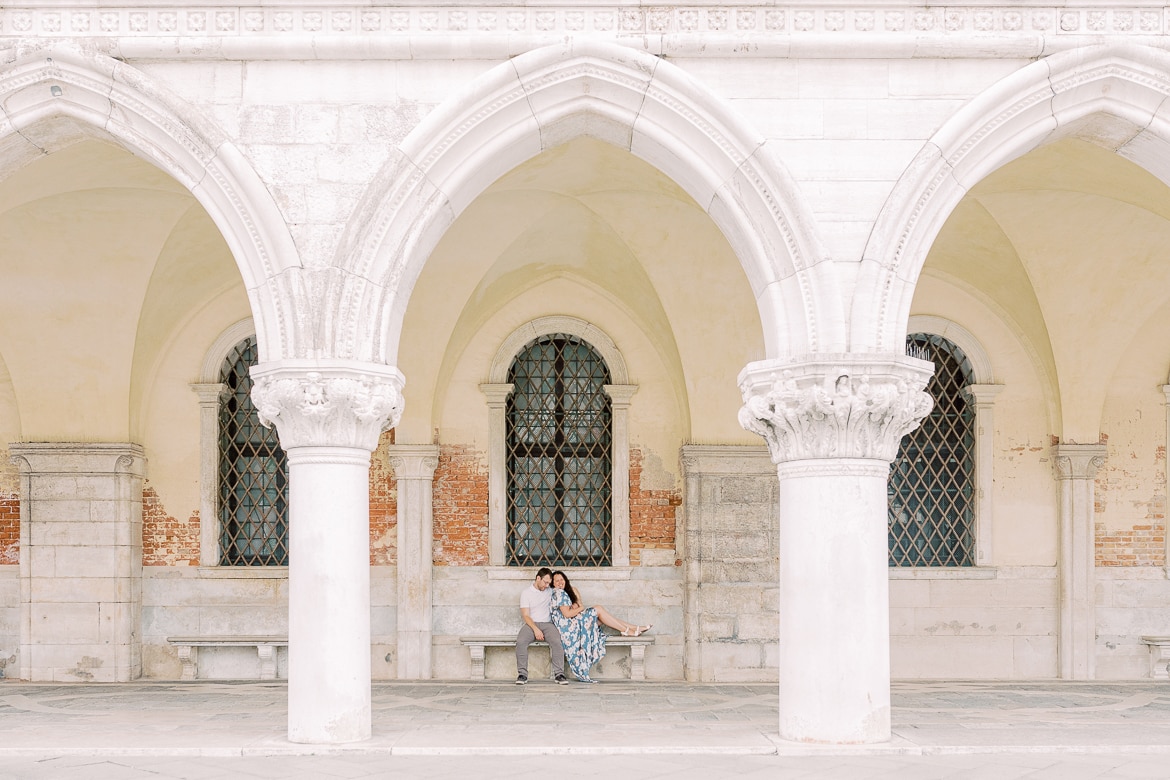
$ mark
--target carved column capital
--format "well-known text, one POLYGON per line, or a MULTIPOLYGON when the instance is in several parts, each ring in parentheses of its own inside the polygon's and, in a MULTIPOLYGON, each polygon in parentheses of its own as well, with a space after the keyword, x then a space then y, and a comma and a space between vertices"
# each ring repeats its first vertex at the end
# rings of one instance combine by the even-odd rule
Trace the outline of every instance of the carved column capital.
POLYGON ((1100 444, 1058 444, 1054 449, 1054 465, 1058 479, 1094 479, 1100 467, 1104 465, 1107 455, 1107 446, 1100 444))
POLYGON ((775 464, 799 460, 837 458, 877 459, 891 462, 896 457, 901 438, 920 424, 933 407, 933 401, 925 389, 934 367, 927 361, 903 355, 827 354, 780 360, 759 361, 748 365, 738 376, 744 403, 738 418, 744 428, 765 438, 775 464))
POLYGON ((253 381, 252 397, 263 425, 276 425, 283 448, 320 446, 361 448, 371 452, 377 447, 381 432, 395 426, 402 415, 404 377, 395 367, 347 361, 315 361, 291 360, 261 364, 250 370, 253 381))
POLYGON ((388 446, 388 462, 394 470, 396 479, 433 480, 434 473, 439 463, 439 447, 435 445, 400 445, 396 444, 388 446))

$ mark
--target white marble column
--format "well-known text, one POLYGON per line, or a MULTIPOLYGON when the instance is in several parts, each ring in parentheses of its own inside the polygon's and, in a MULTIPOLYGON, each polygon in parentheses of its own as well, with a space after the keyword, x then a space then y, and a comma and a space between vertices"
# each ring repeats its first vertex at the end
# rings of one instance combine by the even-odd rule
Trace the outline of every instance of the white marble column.
POLYGON ((433 477, 439 461, 439 447, 434 445, 394 445, 389 448, 389 461, 395 473, 397 492, 397 673, 398 679, 430 679, 432 675, 432 603, 433 477))
POLYGON ((142 447, 129 443, 10 443, 9 454, 21 473, 21 521, 20 560, 21 628, 20 678, 33 681, 74 682, 126 682, 141 676, 142 526, 142 492, 145 463, 142 447))
POLYGON ((779 537, 779 734, 785 740, 836 744, 881 742, 890 739, 887 479, 890 462, 896 457, 901 436, 915 429, 933 405, 924 388, 934 368, 928 362, 900 355, 839 354, 752 363, 739 376, 745 404, 740 413, 740 424, 766 439, 780 480, 779 537))
POLYGON ((1094 679, 1096 650, 1095 581, 1094 481, 1098 470, 1104 463, 1107 452, 1106 445, 1061 444, 1056 446, 1054 456, 1056 475, 1060 483, 1060 529, 1059 583, 1060 613, 1059 658, 1062 679, 1085 680, 1094 679))
POLYGON ((364 740, 371 735, 371 690, 369 539, 369 464, 381 432, 397 423, 401 416, 403 376, 396 368, 355 362, 290 360, 263 364, 253 368, 253 399, 263 423, 274 423, 288 456, 290 513, 288 738, 293 742, 333 744, 364 740))

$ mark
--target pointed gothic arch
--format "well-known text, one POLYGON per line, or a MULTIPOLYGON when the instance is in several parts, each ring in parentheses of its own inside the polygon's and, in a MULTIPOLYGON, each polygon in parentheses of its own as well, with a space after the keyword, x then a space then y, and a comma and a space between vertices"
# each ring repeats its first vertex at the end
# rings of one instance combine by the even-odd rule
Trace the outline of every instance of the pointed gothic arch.
POLYGON ((809 211, 794 181, 770 155, 760 135, 677 67, 651 55, 612 44, 579 40, 526 53, 489 71, 429 115, 409 136, 372 184, 343 237, 336 265, 343 270, 333 297, 337 311, 328 319, 338 330, 329 335, 339 356, 394 364, 401 327, 413 286, 435 245, 461 212, 498 177, 542 152, 574 138, 588 136, 610 143, 650 163, 682 186, 719 226, 741 263, 758 303, 768 357, 841 348, 844 343, 844 315, 826 251, 813 230, 809 211))
POLYGON ((1003 79, 951 117, 925 145, 895 185, 874 226, 865 250, 849 320, 849 348, 859 351, 900 352, 906 335, 910 307, 920 271, 944 222, 969 190, 994 170, 1049 142, 1076 136, 1115 152, 1170 184, 1170 105, 1170 54, 1154 48, 1128 44, 1110 44, 1067 51, 1039 60, 1003 79))
POLYGON ((265 185, 225 134, 137 69, 106 56, 60 44, 24 57, 0 73, 0 180, 39 157, 88 138, 107 140, 146 160, 181 183, 207 212, 229 247, 244 280, 265 360, 294 354, 307 337, 298 330, 289 270, 298 266, 297 253, 285 223, 265 185))

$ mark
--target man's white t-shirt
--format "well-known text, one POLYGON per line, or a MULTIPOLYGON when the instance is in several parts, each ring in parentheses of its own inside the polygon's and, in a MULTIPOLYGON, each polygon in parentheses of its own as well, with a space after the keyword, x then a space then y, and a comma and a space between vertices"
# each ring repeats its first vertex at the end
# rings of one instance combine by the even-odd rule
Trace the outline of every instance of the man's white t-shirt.
POLYGON ((521 593, 520 604, 521 609, 528 608, 530 618, 537 623, 550 623, 551 597, 551 587, 541 591, 532 584, 521 593))

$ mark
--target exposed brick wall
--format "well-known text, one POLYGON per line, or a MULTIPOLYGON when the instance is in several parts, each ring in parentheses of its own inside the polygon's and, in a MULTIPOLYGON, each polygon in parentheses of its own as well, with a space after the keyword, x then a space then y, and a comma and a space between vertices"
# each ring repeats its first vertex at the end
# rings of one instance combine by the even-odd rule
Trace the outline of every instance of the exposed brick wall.
POLYGON ((12 495, 0 494, 0 564, 19 564, 20 508, 19 495, 12 495))
POLYGON ((1129 529, 1107 530, 1103 523, 1095 523, 1096 543, 1096 566, 1124 567, 1164 566, 1165 561, 1165 519, 1161 518, 1148 524, 1136 525, 1129 529))
MULTIPOLYGON (((629 491, 630 495, 630 561, 633 566, 641 565, 641 551, 648 549, 675 549, 676 512, 683 502, 680 489, 664 490, 643 490, 641 486, 643 455, 641 449, 630 449, 629 491)), ((676 565, 681 565, 681 561, 676 559, 676 565)))
POLYGON ((440 448, 439 463, 434 476, 433 493, 434 536, 433 557, 435 565, 464 566, 488 565, 488 470, 485 456, 470 447, 443 444, 440 448))
POLYGON ((394 430, 383 432, 378 447, 371 456, 369 503, 370 565, 389 565, 396 563, 397 519, 397 493, 395 475, 389 463, 388 447, 394 443, 394 430))
MULTIPOLYGON (((1104 567, 1151 567, 1165 565, 1166 501, 1165 467, 1166 446, 1158 446, 1151 461, 1142 449, 1118 445, 1098 473, 1094 482, 1095 546, 1095 564, 1104 567)), ((1108 444, 1109 436, 1102 433, 1099 443, 1108 444)))
POLYGON ((144 481, 142 500, 142 518, 143 566, 198 566, 200 557, 200 518, 197 509, 188 518, 180 520, 168 514, 154 489, 144 481))

